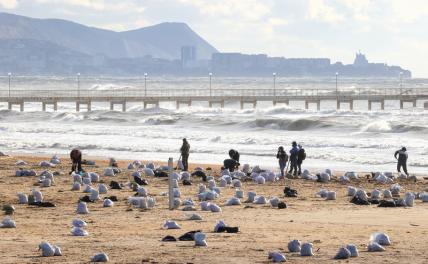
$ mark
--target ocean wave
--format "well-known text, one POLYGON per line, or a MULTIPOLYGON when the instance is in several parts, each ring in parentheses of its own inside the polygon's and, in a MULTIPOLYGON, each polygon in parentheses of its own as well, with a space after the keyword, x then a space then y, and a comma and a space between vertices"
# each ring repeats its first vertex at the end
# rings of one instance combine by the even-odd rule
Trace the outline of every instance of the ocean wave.
POLYGON ((397 133, 414 132, 427 131, 428 127, 427 127, 416 125, 399 123, 395 124, 394 121, 380 120, 378 120, 370 123, 362 127, 361 130, 363 132, 387 133, 397 133))
POLYGON ((309 118, 287 119, 273 119, 270 118, 266 119, 257 119, 253 121, 248 122, 247 125, 258 128, 265 128, 282 130, 297 131, 301 131, 310 129, 321 128, 327 128, 332 126, 331 122, 321 120, 316 118, 309 118))

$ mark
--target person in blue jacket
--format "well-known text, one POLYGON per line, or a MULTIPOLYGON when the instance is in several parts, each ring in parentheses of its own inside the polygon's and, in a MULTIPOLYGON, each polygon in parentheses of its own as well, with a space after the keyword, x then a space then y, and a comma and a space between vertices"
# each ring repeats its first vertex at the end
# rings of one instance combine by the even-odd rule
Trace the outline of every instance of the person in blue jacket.
POLYGON ((298 159, 299 147, 298 149, 297 144, 294 140, 292 143, 292 147, 289 152, 290 152, 290 156, 289 160, 290 164, 290 169, 288 173, 291 175, 297 176, 298 171, 297 170, 298 164, 298 159))

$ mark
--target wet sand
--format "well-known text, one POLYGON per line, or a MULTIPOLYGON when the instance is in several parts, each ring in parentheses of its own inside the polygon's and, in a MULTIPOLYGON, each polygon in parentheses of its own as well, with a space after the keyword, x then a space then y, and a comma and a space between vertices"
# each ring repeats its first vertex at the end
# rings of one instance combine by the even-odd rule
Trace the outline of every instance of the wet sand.
MULTIPOLYGON (((116 195, 119 200, 112 208, 102 208, 102 201, 88 204, 90 215, 77 215, 76 210, 77 200, 86 194, 81 191, 71 191, 72 177, 68 174, 70 167, 68 159, 62 159, 63 164, 50 170, 64 173, 55 177, 55 186, 41 189, 45 200, 56 204, 56 208, 40 208, 18 204, 16 193, 21 192, 29 193, 36 185, 38 177, 15 177, 16 161, 21 158, 30 164, 22 168, 33 168, 39 173, 44 170, 37 165, 42 160, 49 160, 42 157, 0 157, 0 204, 13 204, 17 209, 12 218, 16 221, 17 229, 0 229, 0 263, 87 263, 95 253, 103 251, 109 255, 111 263, 269 263, 267 257, 269 251, 282 251, 291 263, 427 263, 426 246, 428 239, 428 205, 416 200, 413 208, 379 208, 375 205, 361 206, 351 204, 346 194, 348 185, 343 185, 334 180, 328 183, 322 183, 300 180, 289 180, 259 185, 252 182, 243 182, 243 192, 252 191, 269 198, 275 196, 286 202, 288 208, 280 210, 263 205, 243 204, 239 206, 224 206, 225 201, 234 195, 235 188, 222 188, 221 197, 214 202, 222 207, 223 213, 202 212, 198 203, 196 207, 203 221, 186 221, 186 214, 193 213, 167 209, 167 198, 159 193, 167 191, 167 180, 163 178, 146 177, 150 183, 147 187, 150 194, 156 198, 157 204, 155 209, 144 211, 130 207, 127 203, 127 198, 135 193, 131 189, 111 190, 101 197, 116 195), (207 236, 208 247, 194 247, 194 242, 160 242, 165 235, 179 236, 191 230, 202 230, 207 236), (367 252, 366 248, 371 233, 378 231, 385 232, 391 237, 392 245, 387 247, 385 252, 367 252), (288 253, 287 244, 292 239, 313 243, 315 256, 311 257, 301 257, 295 253, 288 253), (332 259, 340 247, 349 243, 356 244, 360 252, 360 257, 342 261, 332 259), (61 247, 63 256, 44 258, 38 250, 38 246, 44 240, 61 247), (71 221, 75 218, 81 218, 87 222, 88 237, 75 237, 70 235, 71 221), (212 233, 217 220, 224 220, 228 226, 238 226, 241 230, 238 234, 212 233), (314 197, 320 188, 337 191, 337 200, 331 201, 314 197), (283 198, 283 189, 285 184, 299 191, 298 198, 283 198), (166 220, 175 220, 183 227, 178 230, 165 230, 161 227, 166 220)), ((113 177, 101 176, 108 163, 107 159, 96 160, 97 166, 84 168, 99 173, 102 181, 107 184, 112 180, 124 183, 128 182, 132 172, 126 169, 128 161, 118 161, 123 173, 113 177)), ((399 182, 402 187, 401 196, 407 191, 422 191, 428 187, 424 179, 416 182, 399 182)), ((196 195, 200 178, 192 178, 193 186, 180 186, 182 199, 190 197, 197 201, 196 195)), ((388 189, 390 185, 381 185, 365 179, 349 184, 370 191, 376 188, 388 189)), ((213 170, 212 174, 218 176, 219 166, 211 166, 213 170)))

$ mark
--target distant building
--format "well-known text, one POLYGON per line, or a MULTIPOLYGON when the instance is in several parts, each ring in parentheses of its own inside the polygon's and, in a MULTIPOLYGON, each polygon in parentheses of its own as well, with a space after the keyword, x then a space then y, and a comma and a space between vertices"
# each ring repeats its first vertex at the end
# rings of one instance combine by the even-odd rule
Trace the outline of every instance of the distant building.
POLYGON ((368 65, 369 63, 367 59, 366 60, 366 56, 359 51, 360 52, 356 53, 356 57, 355 57, 353 65, 357 67, 364 67, 368 65))
POLYGON ((196 47, 194 46, 184 46, 182 47, 181 48, 181 63, 183 68, 189 68, 196 67, 197 56, 196 47))

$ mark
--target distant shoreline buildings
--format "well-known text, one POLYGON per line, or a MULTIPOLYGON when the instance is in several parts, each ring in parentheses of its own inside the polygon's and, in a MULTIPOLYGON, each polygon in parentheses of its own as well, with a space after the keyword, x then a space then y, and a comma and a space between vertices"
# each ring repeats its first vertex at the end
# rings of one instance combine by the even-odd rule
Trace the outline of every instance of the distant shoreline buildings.
POLYGON ((16 75, 67 75, 79 73, 90 75, 134 76, 146 73, 153 75, 205 76, 210 72, 217 76, 252 76, 256 77, 269 76, 274 72, 281 76, 298 77, 315 77, 332 76, 338 73, 342 76, 357 77, 378 77, 395 78, 399 76, 411 78, 411 72, 398 66, 389 66, 383 63, 370 63, 362 53, 357 53, 353 64, 346 65, 340 62, 332 63, 329 58, 295 58, 273 57, 263 54, 221 53, 196 33, 186 23, 164 23, 134 30, 118 32, 94 28, 61 19, 37 19, 0 12, 0 75, 6 75, 10 72, 16 75))

